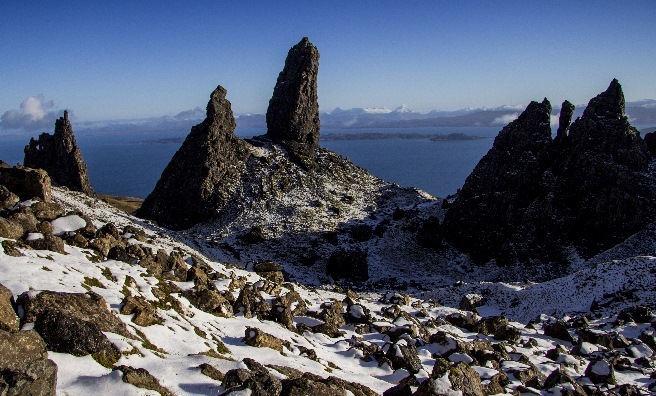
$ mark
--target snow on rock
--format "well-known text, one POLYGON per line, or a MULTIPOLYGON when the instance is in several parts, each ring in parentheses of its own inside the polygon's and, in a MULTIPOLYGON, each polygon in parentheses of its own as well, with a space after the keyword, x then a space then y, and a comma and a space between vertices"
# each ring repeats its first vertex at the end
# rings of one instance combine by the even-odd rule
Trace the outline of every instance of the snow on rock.
POLYGON ((77 215, 70 215, 55 219, 51 223, 53 227, 53 234, 59 236, 67 232, 76 231, 83 228, 87 225, 84 219, 77 215))

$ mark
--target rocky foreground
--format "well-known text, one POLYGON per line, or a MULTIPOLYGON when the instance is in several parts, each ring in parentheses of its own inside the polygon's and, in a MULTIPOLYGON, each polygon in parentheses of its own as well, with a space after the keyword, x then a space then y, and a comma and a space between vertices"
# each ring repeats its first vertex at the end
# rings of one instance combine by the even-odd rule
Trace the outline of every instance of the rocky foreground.
POLYGON ((23 168, 0 168, 0 180, 13 187, 2 189, 0 276, 0 383, 1 394, 138 394, 365 395, 616 394, 648 394, 655 391, 654 359, 656 318, 648 307, 656 303, 648 285, 655 284, 656 258, 644 257, 610 263, 543 284, 459 284, 440 290, 439 299, 421 299, 397 292, 360 294, 335 287, 312 288, 286 281, 289 274, 272 261, 255 262, 247 268, 210 260, 197 251, 167 236, 167 230, 154 227, 85 195, 58 188, 51 189, 45 172, 23 168))

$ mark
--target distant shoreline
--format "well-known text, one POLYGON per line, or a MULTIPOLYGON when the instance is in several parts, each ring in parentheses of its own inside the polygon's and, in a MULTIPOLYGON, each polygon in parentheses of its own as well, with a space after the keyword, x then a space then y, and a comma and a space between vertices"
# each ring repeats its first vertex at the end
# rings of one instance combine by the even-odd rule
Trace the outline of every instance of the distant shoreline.
MULTIPOLYGON (((462 133, 439 134, 431 133, 426 134, 420 133, 388 133, 369 132, 365 133, 329 133, 321 135, 320 140, 325 142, 351 140, 376 140, 399 139, 426 139, 437 142, 442 141, 467 141, 489 139, 489 137, 485 137, 469 135, 462 133)), ((184 137, 175 137, 171 138, 166 138, 140 141, 139 143, 158 144, 180 144, 184 141, 184 137)))

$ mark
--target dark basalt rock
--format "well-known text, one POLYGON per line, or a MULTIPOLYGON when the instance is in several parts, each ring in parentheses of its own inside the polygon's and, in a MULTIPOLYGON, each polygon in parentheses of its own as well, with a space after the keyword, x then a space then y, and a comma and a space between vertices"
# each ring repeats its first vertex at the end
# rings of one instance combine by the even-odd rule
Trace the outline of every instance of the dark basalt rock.
POLYGON ((302 157, 314 157, 313 151, 319 147, 319 131, 320 127, 317 88, 317 84, 319 53, 316 47, 305 36, 298 44, 291 48, 286 59, 284 68, 279 75, 266 115, 267 127, 266 137, 274 141, 282 143, 293 152, 302 157))
POLYGON ((138 212, 140 216, 157 221, 161 224, 174 229, 184 229, 202 221, 214 218, 230 200, 246 168, 245 163, 250 155, 246 143, 234 135, 235 122, 230 103, 226 98, 226 89, 219 85, 212 93, 207 106, 207 117, 202 123, 194 126, 182 145, 165 169, 154 190, 146 199, 138 212))
POLYGON ((526 236, 519 232, 525 222, 524 214, 540 193, 540 180, 551 158, 551 132, 549 124, 551 109, 550 103, 545 99, 542 103, 532 102, 518 118, 503 129, 496 138, 492 148, 481 160, 467 179, 463 187, 447 213, 442 229, 447 240, 458 249, 469 253, 475 261, 482 262, 495 258, 505 261, 513 255, 511 243, 524 241, 526 236))
MULTIPOLYGON (((468 253, 475 262, 484 262, 494 259, 500 265, 537 261, 558 264, 566 263, 573 248, 586 259, 615 245, 649 224, 656 216, 656 183, 648 171, 649 152, 638 131, 630 125, 624 113, 624 99, 620 84, 614 79, 607 90, 591 100, 582 116, 567 127, 572 107, 564 102, 558 138, 552 142, 549 124, 550 105, 546 100, 541 104, 532 102, 523 114, 500 132, 492 148, 474 169, 446 215, 443 227, 445 239, 457 248, 468 253)), ((557 273, 561 268, 556 265, 553 269, 557 273)))
POLYGON ((572 116, 575 109, 575 106, 571 103, 569 101, 565 100, 562 104, 559 119, 559 125, 556 137, 554 141, 557 143, 561 141, 566 138, 567 131, 571 123, 572 116))
POLYGON ((91 196, 95 195, 88 178, 87 167, 80 150, 76 143, 71 124, 69 120, 67 110, 63 116, 56 121, 53 135, 42 133, 36 141, 33 137, 25 148, 24 166, 43 169, 50 175, 53 184, 66 187, 70 189, 83 192, 91 196))

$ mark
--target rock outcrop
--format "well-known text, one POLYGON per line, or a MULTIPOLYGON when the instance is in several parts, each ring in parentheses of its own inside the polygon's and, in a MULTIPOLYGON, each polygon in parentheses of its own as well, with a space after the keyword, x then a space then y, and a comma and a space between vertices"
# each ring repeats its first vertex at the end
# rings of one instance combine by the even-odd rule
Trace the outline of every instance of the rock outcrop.
POLYGON ((551 132, 549 124, 551 109, 550 103, 545 99, 542 103, 532 102, 518 118, 503 129, 496 138, 493 147, 481 160, 467 179, 457 198, 448 211, 443 226, 448 241, 458 249, 470 254, 475 261, 486 261, 494 258, 505 260, 507 255, 512 254, 510 244, 524 240, 521 230, 525 223, 524 214, 541 193, 540 182, 551 160, 551 132))
POLYGON ((483 262, 494 259, 501 265, 537 260, 544 262, 565 263, 575 249, 579 255, 588 258, 615 245, 646 226, 655 217, 656 185, 654 178, 648 171, 650 154, 638 131, 630 125, 624 113, 624 98, 620 84, 614 79, 607 90, 591 100, 581 117, 569 125, 571 106, 564 102, 558 138, 552 142, 549 124, 550 105, 546 100, 541 104, 532 103, 520 117, 502 130, 491 149, 472 172, 446 216, 444 224, 445 237, 455 247, 470 254, 474 261, 483 262))
POLYGON ((305 36, 298 44, 291 48, 286 59, 284 68, 279 75, 266 115, 267 127, 267 137, 274 141, 281 143, 302 159, 311 163, 314 156, 314 150, 319 147, 319 133, 320 127, 317 88, 319 53, 316 47, 305 36))
POLYGON ((51 177, 53 184, 66 187, 70 189, 83 192, 88 195, 93 196, 94 192, 90 184, 87 172, 87 167, 75 139, 67 111, 65 111, 64 116, 56 120, 54 135, 42 133, 36 141, 33 137, 25 148, 24 166, 32 168, 39 168, 45 170, 51 177))
POLYGON ((190 133, 165 169, 153 192, 147 197, 138 213, 142 217, 155 220, 163 225, 176 229, 184 229, 202 221, 216 217, 224 206, 229 202, 246 169, 246 162, 250 155, 246 143, 234 135, 235 122, 230 103, 226 98, 226 89, 219 85, 212 93, 207 106, 206 119, 201 123, 193 127, 190 133))

